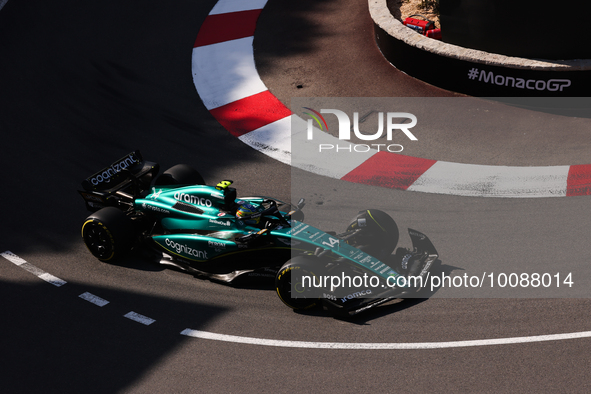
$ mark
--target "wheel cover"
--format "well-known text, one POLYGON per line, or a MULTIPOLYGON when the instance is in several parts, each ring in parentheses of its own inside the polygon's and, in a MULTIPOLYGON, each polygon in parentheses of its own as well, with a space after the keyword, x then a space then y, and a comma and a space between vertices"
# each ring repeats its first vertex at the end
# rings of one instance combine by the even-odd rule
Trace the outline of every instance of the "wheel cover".
POLYGON ((112 237, 106 228, 100 224, 92 221, 87 221, 84 226, 83 235, 84 241, 87 247, 94 256, 102 260, 108 260, 113 257, 114 247, 112 237))
MULTIPOLYGON (((317 298, 308 298, 302 294, 306 293, 309 290, 302 286, 302 283, 298 282, 294 283, 292 287, 292 283, 293 278, 292 274, 294 269, 300 269, 300 267, 292 267, 289 271, 282 274, 284 278, 281 282, 279 286, 277 286, 277 292, 281 300, 287 305, 295 309, 306 309, 316 305, 318 301, 317 298), (292 288, 293 288, 298 295, 297 297, 292 297, 292 288)), ((311 275, 315 276, 312 272, 311 275)))

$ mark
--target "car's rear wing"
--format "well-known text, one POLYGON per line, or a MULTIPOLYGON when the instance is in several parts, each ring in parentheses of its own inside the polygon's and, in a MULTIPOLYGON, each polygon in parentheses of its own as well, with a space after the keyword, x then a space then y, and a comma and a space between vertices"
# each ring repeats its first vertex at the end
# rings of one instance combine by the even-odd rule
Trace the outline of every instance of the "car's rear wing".
POLYGON ((130 200, 125 202, 129 203, 150 187, 151 182, 159 172, 159 166, 157 163, 144 161, 140 151, 136 150, 117 160, 110 165, 95 173, 82 182, 83 191, 78 191, 84 199, 88 210, 95 211, 106 206, 115 206, 120 205, 121 200, 130 200))

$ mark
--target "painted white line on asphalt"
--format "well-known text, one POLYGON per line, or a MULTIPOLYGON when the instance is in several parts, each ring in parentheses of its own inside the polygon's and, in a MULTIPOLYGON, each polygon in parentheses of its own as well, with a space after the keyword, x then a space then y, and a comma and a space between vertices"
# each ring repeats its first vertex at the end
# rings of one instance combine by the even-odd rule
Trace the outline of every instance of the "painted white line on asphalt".
POLYGON ((49 283, 58 287, 59 287, 66 284, 67 282, 50 274, 45 272, 37 276, 41 279, 49 283))
POLYGON ((13 253, 9 251, 6 251, 1 254, 0 253, 1 256, 15 264, 15 265, 20 266, 27 263, 25 260, 19 257, 13 253))
POLYGON ((24 260, 13 253, 9 251, 6 251, 0 254, 4 258, 25 270, 33 274, 43 280, 49 283, 58 287, 65 285, 67 282, 48 273, 40 269, 24 260))
POLYGON ((265 346, 316 349, 372 350, 410 350, 450 348, 483 346, 515 344, 585 338, 591 337, 591 331, 572 333, 505 338, 478 340, 439 342, 407 343, 353 343, 331 342, 315 342, 266 339, 219 334, 203 331, 189 329, 185 329, 180 333, 183 335, 197 338, 229 342, 265 346))
POLYGON ((110 302, 106 300, 99 297, 88 292, 82 293, 84 294, 79 295, 79 297, 100 307, 102 307, 108 304, 110 302))
POLYGON ((149 325, 155 322, 155 320, 145 316, 132 311, 128 313, 123 316, 129 319, 140 323, 145 325, 149 325))

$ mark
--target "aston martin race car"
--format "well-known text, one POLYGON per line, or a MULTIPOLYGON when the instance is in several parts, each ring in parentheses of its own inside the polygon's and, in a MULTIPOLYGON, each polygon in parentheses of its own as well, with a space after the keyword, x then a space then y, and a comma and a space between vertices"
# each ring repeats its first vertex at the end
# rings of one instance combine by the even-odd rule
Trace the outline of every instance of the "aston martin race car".
POLYGON ((141 251, 162 264, 172 265, 196 276, 226 283, 236 283, 242 280, 267 278, 273 280, 280 299, 292 309, 306 309, 321 304, 336 315, 350 316, 393 299, 409 295, 418 290, 418 286, 405 279, 412 276, 425 277, 438 255, 430 240, 422 233, 409 229, 413 250, 399 248, 393 256, 399 237, 397 225, 387 213, 373 209, 361 210, 342 233, 323 231, 303 222, 304 199, 294 205, 266 196, 238 197, 230 179, 209 187, 197 170, 185 164, 178 164, 159 174, 159 164, 144 160, 140 152, 135 150, 84 180, 80 192, 90 213, 82 225, 82 237, 89 251, 101 261, 108 262, 120 259, 133 250, 141 251), (366 277, 366 283, 357 283, 356 279, 335 287, 335 276, 345 278, 366 277))

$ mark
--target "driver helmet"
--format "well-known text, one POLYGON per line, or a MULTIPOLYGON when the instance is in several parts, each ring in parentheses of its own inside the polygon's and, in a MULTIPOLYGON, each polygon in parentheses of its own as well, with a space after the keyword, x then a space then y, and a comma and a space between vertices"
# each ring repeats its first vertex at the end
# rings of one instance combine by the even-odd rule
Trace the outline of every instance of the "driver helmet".
POLYGON ((254 205, 244 201, 239 201, 238 204, 239 204, 238 208, 236 212, 236 218, 243 221, 249 225, 259 225, 261 218, 260 214, 263 210, 263 208, 259 206, 254 205))

